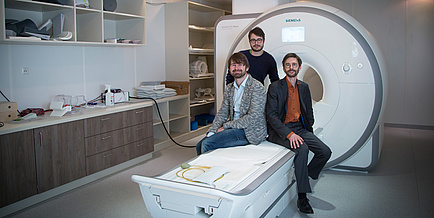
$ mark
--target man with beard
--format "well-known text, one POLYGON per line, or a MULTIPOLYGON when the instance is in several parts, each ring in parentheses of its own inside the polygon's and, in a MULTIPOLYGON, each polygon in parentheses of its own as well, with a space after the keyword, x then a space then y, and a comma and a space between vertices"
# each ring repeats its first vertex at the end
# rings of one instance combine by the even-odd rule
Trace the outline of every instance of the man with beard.
POLYGON ((313 210, 305 193, 312 193, 308 176, 315 180, 319 178, 319 174, 331 156, 331 152, 330 148, 314 135, 312 126, 314 121, 311 96, 308 84, 296 79, 301 68, 302 62, 301 58, 294 53, 289 53, 283 59, 282 64, 286 77, 270 85, 268 91, 266 109, 268 127, 268 136, 267 140, 291 149, 296 155, 294 160, 295 172, 297 183, 298 197, 297 206, 302 213, 313 213, 313 210), (308 165, 308 156, 309 150, 314 153, 314 156, 308 165))
POLYGON ((241 53, 235 53, 228 59, 228 69, 235 80, 232 84, 227 85, 224 93, 222 105, 205 137, 196 146, 196 150, 198 155, 213 149, 240 146, 251 144, 258 144, 265 140, 267 134, 265 116, 266 90, 262 84, 247 73, 249 67, 249 63, 245 55, 241 53))
MULTIPOLYGON (((249 32, 248 36, 249 42, 251 49, 247 50, 239 51, 246 56, 250 64, 249 72, 248 72, 251 76, 259 81, 263 84, 266 77, 268 74, 271 83, 275 81, 279 80, 276 62, 272 55, 263 50, 264 45, 265 41, 265 34, 261 28, 257 27, 249 32)), ((226 85, 234 81, 233 76, 228 72, 226 79, 226 85)))

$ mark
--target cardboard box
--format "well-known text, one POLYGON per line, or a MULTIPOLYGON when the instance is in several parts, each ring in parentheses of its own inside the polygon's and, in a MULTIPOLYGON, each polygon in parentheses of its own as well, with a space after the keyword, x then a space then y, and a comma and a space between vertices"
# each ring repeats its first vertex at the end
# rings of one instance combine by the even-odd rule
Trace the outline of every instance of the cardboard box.
POLYGON ((177 95, 185 95, 189 94, 189 82, 181 81, 164 81, 160 83, 163 84, 168 88, 171 88, 176 90, 177 95))
POLYGON ((3 101, 5 102, 0 102, 0 121, 4 121, 3 122, 7 121, 11 121, 17 118, 17 103, 15 102, 7 102, 3 101))

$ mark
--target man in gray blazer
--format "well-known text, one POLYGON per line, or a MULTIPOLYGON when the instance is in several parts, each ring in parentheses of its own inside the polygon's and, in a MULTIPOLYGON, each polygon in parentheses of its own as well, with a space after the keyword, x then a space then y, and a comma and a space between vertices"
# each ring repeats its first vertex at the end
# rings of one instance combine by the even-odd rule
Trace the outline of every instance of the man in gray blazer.
POLYGON ((196 146, 196 150, 198 155, 213 149, 240 146, 251 144, 258 144, 265 140, 267 133, 265 116, 266 92, 264 86, 250 75, 247 72, 249 68, 249 63, 245 55, 241 53, 235 53, 228 59, 228 68, 231 74, 235 78, 234 82, 227 85, 224 93, 222 105, 205 137, 196 146))

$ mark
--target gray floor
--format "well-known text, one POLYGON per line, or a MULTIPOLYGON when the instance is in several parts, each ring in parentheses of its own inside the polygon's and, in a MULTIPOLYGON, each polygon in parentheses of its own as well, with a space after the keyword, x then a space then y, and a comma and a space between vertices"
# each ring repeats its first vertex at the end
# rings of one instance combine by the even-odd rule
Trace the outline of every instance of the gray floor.
MULTIPOLYGON (((282 217, 422 217, 434 217, 434 188, 433 184, 434 174, 434 130, 419 130, 395 128, 387 127, 385 131, 385 138, 379 163, 373 171, 368 173, 342 172, 331 170, 325 170, 318 182, 314 184, 314 193, 308 196, 314 209, 315 214, 309 216, 295 212, 295 203, 291 204, 284 212, 282 217)), ((155 153, 154 158, 142 164, 61 195, 15 214, 12 217, 151 217, 146 209, 137 184, 131 181, 130 177, 134 174, 149 176, 158 174, 194 157, 195 153, 194 149, 188 149, 175 146, 155 153)), ((196 139, 183 144, 194 144, 196 139)))

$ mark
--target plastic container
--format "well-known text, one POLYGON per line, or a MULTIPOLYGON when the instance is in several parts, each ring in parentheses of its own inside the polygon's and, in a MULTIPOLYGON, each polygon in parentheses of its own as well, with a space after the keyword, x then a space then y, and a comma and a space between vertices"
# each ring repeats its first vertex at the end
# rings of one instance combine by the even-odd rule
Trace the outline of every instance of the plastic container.
POLYGON ((191 126, 190 124, 191 128, 191 131, 197 130, 198 128, 198 122, 196 121, 191 121, 191 126))
POLYGON ((113 106, 114 104, 114 95, 111 91, 111 85, 106 84, 105 87, 106 85, 106 90, 107 92, 105 94, 105 102, 106 106, 113 106))

